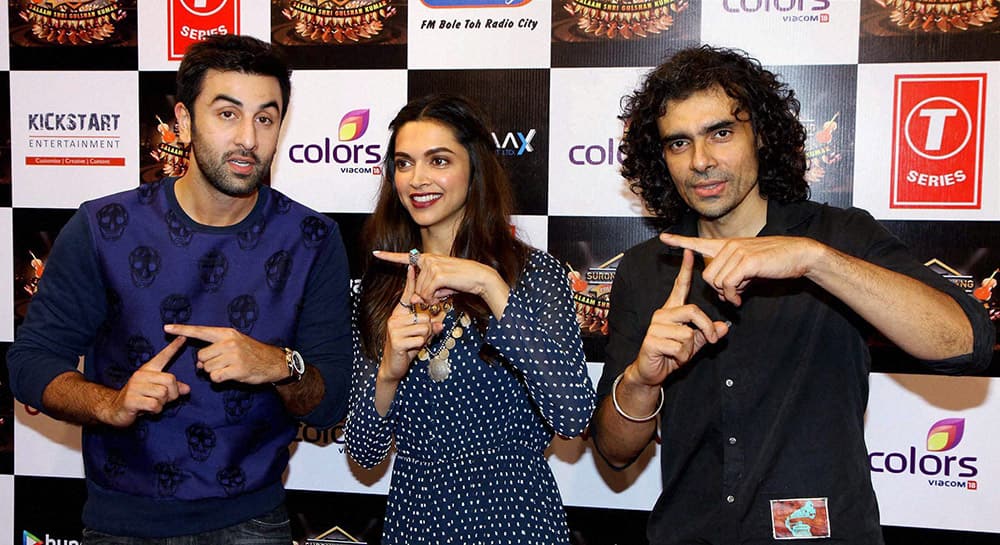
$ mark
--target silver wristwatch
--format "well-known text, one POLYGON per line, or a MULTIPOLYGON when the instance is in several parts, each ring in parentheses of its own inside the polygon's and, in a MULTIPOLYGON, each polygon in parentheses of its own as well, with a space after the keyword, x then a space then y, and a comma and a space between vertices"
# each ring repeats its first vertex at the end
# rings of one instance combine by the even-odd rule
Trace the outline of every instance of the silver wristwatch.
POLYGON ((287 379, 280 381, 279 383, 295 382, 300 381, 305 373, 305 363, 302 357, 298 351, 285 347, 284 348, 286 365, 287 365, 289 374, 287 379))

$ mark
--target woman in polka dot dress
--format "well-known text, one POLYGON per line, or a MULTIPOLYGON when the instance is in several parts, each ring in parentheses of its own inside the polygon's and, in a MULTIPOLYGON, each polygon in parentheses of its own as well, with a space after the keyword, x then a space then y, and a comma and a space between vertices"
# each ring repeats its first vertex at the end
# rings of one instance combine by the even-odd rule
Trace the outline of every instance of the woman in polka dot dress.
POLYGON ((507 178, 497 159, 492 138, 475 106, 457 96, 430 96, 410 102, 392 121, 384 177, 375 211, 366 226, 365 241, 374 250, 363 276, 357 313, 355 380, 345 435, 349 454, 367 468, 382 462, 395 438, 396 453, 383 535, 383 544, 564 544, 570 542, 559 491, 543 453, 555 433, 571 438, 584 431, 594 407, 594 392, 588 376, 566 276, 555 258, 518 241, 509 227, 513 198, 507 178))

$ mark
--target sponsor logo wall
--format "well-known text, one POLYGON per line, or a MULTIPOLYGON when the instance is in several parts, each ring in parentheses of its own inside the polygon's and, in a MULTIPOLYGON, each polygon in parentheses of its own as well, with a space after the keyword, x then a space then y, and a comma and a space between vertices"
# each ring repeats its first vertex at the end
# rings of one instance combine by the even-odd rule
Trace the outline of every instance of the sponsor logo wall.
MULTIPOLYGON (((994 2, 964 2, 945 18, 935 16, 938 3, 865 0, 658 0, 650 3, 577 0, 362 0, 347 3, 282 0, 197 0, 68 2, 12 0, 0 16, 0 279, 9 289, 0 296, 0 345, 6 350, 27 310, 57 233, 82 201, 186 171, 188 153, 175 132, 173 74, 184 48, 210 34, 247 33, 282 45, 294 69, 292 100, 270 176, 274 187, 339 221, 355 279, 360 261, 358 234, 378 188, 391 118, 407 99, 431 92, 458 92, 475 98, 491 118, 495 148, 509 170, 517 198, 516 233, 563 262, 593 379, 600 377, 606 339, 609 291, 622 252, 653 235, 644 208, 619 177, 620 100, 667 52, 703 42, 745 48, 788 82, 801 102, 813 199, 835 205, 865 207, 931 268, 965 289, 1000 320, 1000 183, 1000 23, 994 2)), ((919 365, 888 347, 875 346, 867 438, 884 524, 1000 533, 993 508, 998 503, 996 379, 923 376, 919 365)), ((11 399, 2 368, 0 400, 0 507, 0 539, 20 543, 78 542, 83 486, 79 428, 57 422, 11 399)), ((366 472, 344 455, 341 430, 301 429, 287 476, 296 533, 314 535, 339 524, 357 537, 377 539, 382 495, 388 486, 392 462, 366 472), (313 509, 309 506, 344 505, 359 510, 339 518, 344 509, 313 509)), ((644 542, 644 530, 628 511, 650 509, 659 490, 658 447, 652 445, 635 466, 617 474, 598 461, 588 439, 555 440, 547 453, 581 543, 644 542)))

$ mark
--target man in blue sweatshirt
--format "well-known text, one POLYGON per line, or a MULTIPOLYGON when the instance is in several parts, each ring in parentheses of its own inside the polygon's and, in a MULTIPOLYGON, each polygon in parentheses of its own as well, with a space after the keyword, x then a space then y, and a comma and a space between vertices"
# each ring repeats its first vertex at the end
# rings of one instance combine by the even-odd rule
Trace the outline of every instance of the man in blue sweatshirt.
POLYGON ((63 229, 50 255, 40 287, 8 353, 12 389, 19 400, 57 418, 83 425, 83 450, 88 492, 83 514, 86 543, 289 543, 291 539, 281 479, 298 418, 316 426, 330 426, 344 416, 351 361, 349 318, 349 272, 337 224, 264 185, 290 96, 290 70, 269 44, 244 36, 219 36, 191 46, 178 71, 176 115, 181 141, 190 143, 190 165, 186 175, 84 203, 63 229), (76 371, 80 355, 84 356, 84 373, 76 371))

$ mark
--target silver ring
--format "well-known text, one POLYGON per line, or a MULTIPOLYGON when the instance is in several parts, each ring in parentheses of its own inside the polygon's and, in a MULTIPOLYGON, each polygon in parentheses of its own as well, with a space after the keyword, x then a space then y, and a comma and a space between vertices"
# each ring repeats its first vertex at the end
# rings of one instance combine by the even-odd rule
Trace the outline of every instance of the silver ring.
POLYGON ((417 268, 419 262, 420 252, 415 247, 409 251, 409 264, 417 268))
POLYGON ((399 304, 399 305, 408 310, 412 312, 413 312, 414 309, 413 304, 409 304, 404 302, 400 299, 399 304))

